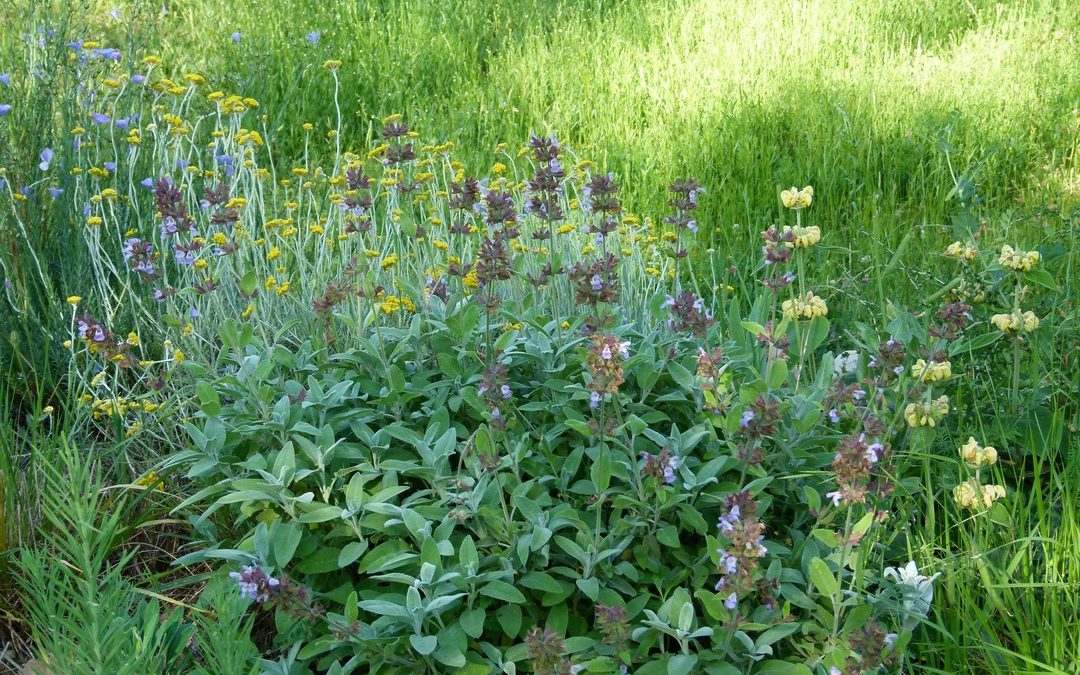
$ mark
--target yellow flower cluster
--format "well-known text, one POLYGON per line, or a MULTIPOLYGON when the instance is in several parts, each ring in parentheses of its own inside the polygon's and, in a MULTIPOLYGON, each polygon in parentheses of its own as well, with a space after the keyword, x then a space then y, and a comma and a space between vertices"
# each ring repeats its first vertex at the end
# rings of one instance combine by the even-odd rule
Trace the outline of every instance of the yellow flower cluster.
POLYGON ((905 419, 911 427, 917 427, 924 426, 933 427, 949 412, 948 397, 944 395, 935 400, 923 403, 910 403, 905 410, 905 419))
POLYGON ((398 263, 398 256, 395 254, 389 254, 381 261, 380 266, 384 270, 390 269, 398 263))
POLYGON ((983 486, 973 479, 964 482, 954 488, 953 495, 956 504, 962 508, 978 511, 988 508, 996 501, 1005 496, 1005 488, 999 485, 991 485, 983 486))
POLYGON ((131 401, 122 397, 106 399, 96 399, 85 393, 82 398, 83 402, 91 407, 93 418, 96 420, 116 415, 121 416, 129 412, 143 411, 149 413, 156 411, 159 407, 158 403, 149 402, 131 401))
POLYGON ((981 447, 973 437, 969 437, 968 442, 959 448, 959 453, 961 457, 967 464, 973 468, 978 468, 984 465, 991 465, 997 462, 997 452, 995 448, 991 446, 981 447))
POLYGON ((920 359, 912 366, 912 374, 923 382, 929 383, 947 380, 952 376, 951 365, 950 361, 935 361, 931 360, 928 364, 924 359, 920 359))
POLYGON ((814 191, 812 186, 806 186, 800 190, 793 186, 789 189, 781 192, 781 200, 785 208, 792 209, 802 209, 810 206, 812 202, 814 191))
POLYGON ((146 487, 158 490, 164 490, 164 483, 158 480, 158 476, 155 471, 150 471, 149 473, 135 481, 135 485, 142 487, 146 487))
POLYGON ((401 296, 389 295, 381 302, 380 307, 384 314, 392 314, 404 309, 409 312, 415 311, 416 307, 412 300, 406 296, 401 296))
POLYGON ((1009 314, 996 314, 991 317, 991 323, 1004 333, 1014 332, 1019 331, 1027 333, 1034 332, 1040 324, 1039 318, 1031 311, 1021 312, 1018 308, 1009 314))
POLYGON ((812 291, 807 291, 804 297, 797 297, 793 299, 787 300, 782 303, 782 309, 784 317, 790 320, 795 321, 802 319, 811 319, 821 316, 825 316, 829 313, 827 306, 823 299, 814 295, 812 291))
POLYGON ((797 248, 808 248, 816 244, 820 240, 821 236, 820 228, 817 226, 804 227, 799 226, 795 227, 786 227, 784 233, 785 239, 789 234, 794 238, 789 244, 790 247, 797 248))
POLYGON ((965 244, 959 241, 955 241, 946 248, 944 254, 945 256, 964 260, 968 261, 972 260, 977 256, 978 252, 977 248, 971 244, 965 244))
POLYGON ((1015 250, 1010 245, 1004 245, 998 260, 1002 266, 1021 272, 1027 272, 1031 270, 1041 258, 1040 254, 1037 250, 1027 251, 1027 252, 1015 250))

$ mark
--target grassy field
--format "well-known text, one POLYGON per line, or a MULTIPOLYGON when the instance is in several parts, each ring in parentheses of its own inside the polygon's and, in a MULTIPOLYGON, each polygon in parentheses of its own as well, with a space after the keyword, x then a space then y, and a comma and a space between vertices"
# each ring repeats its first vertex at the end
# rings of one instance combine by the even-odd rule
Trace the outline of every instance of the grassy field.
MULTIPOLYGON (((532 157, 518 151, 533 133, 554 133, 574 154, 616 174, 625 211, 658 224, 668 214, 669 182, 691 175, 705 188, 687 261, 671 279, 699 293, 722 319, 732 305, 748 314, 762 286, 761 231, 789 220, 779 192, 793 185, 814 185, 812 219, 825 232, 806 273, 829 300, 828 349, 860 348, 868 334, 930 324, 945 291, 973 278, 940 254, 951 241, 974 241, 984 250, 987 303, 1041 303, 1042 331, 1030 346, 954 355, 966 375, 950 394, 955 414, 930 443, 905 442, 897 478, 907 492, 889 549, 938 574, 930 617, 914 631, 905 670, 923 673, 1076 673, 1080 657, 1080 448, 1073 436, 1080 421, 1075 279, 1080 207, 1080 14, 1068 0, 1019 2, 895 0, 781 2, 541 0, 435 3, 402 0, 121 2, 76 1, 20 0, 1 9, 0 74, 13 73, 14 86, 0 85, 0 105, 15 105, 0 118, 0 257, 5 284, 0 333, 0 670, 76 641, 117 656, 128 648, 107 617, 128 612, 144 639, 168 655, 193 638, 209 663, 250 663, 242 609, 219 598, 219 578, 200 596, 190 588, 214 576, 203 560, 187 569, 194 580, 180 581, 170 563, 211 538, 190 511, 198 481, 169 483, 169 499, 111 497, 192 443, 181 421, 206 418, 207 393, 194 380, 227 376, 216 325, 197 324, 191 379, 177 379, 173 422, 141 435, 89 421, 78 405, 92 371, 79 371, 65 347, 74 315, 64 300, 99 284, 99 254, 82 232, 85 216, 71 199, 18 202, 17 189, 37 182, 41 147, 55 148, 58 166, 78 165, 69 130, 87 124, 78 82, 60 75, 68 41, 93 38, 131 55, 158 54, 165 76, 199 73, 215 88, 259 101, 243 120, 265 134, 267 163, 283 176, 292 167, 333 167, 348 150, 363 156, 379 143, 384 118, 397 112, 430 144, 454 143, 453 156, 469 175, 488 176, 499 161, 509 176, 528 176, 532 157), (953 506, 955 451, 971 435, 996 440, 1005 457, 992 474, 1010 488, 1009 508, 976 517, 953 506), (1048 276, 1010 297, 994 261, 1002 243, 1040 251, 1048 276), (159 602, 181 602, 197 619, 151 631, 159 602), (40 637, 51 616, 64 616, 54 642, 40 637), (53 50, 31 46, 46 31, 55 31, 60 46, 53 50), (48 593, 50 577, 69 592, 48 593)), ((334 274, 312 262, 295 308, 257 320, 268 348, 272 337, 300 349, 312 304, 334 274)), ((429 257, 406 258, 414 243, 392 238, 405 268, 422 280, 429 257)), ((169 172, 174 154, 161 143, 140 167, 169 172)), ((665 284, 635 271, 641 308, 665 284)), ((49 179, 68 196, 80 194, 83 179, 64 171, 49 179)), ((528 287, 516 287, 505 313, 529 315, 528 287)), ((204 320, 234 317, 243 305, 199 306, 204 320)), ((300 197, 299 189, 269 187, 266 204, 300 197)), ((642 310, 632 330, 659 344, 642 310)), ((401 419, 408 403, 384 402, 388 419, 401 419)), ((638 267, 650 256, 626 239, 638 267)), ((128 175, 132 196, 142 175, 128 175)))

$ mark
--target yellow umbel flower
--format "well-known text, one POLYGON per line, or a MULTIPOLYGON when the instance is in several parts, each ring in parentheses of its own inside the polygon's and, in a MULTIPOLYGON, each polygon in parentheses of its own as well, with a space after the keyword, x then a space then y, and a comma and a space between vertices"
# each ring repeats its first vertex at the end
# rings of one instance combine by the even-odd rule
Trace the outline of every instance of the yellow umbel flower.
POLYGON ((989 508, 996 501, 1005 496, 1005 488, 999 485, 991 485, 983 486, 973 479, 963 482, 954 488, 953 493, 954 500, 959 507, 979 511, 989 508))
POLYGON ((924 426, 933 427, 949 412, 948 397, 944 395, 935 400, 919 404, 911 403, 905 409, 905 419, 911 427, 917 427, 924 426))
POLYGON ((976 247, 970 244, 964 244, 959 241, 955 241, 946 248, 944 254, 945 256, 969 261, 974 259, 977 255, 978 251, 976 247))
POLYGON ((991 323, 1004 333, 1016 332, 1018 331, 1028 333, 1034 332, 1040 324, 1038 317, 1031 311, 1021 312, 1018 308, 1009 314, 996 314, 991 317, 991 323))
POLYGON ((1002 266, 1021 272, 1026 272, 1031 270, 1041 258, 1040 254, 1037 250, 1027 251, 1027 252, 1015 250, 1010 245, 1004 245, 998 260, 1002 266))
POLYGON ((790 320, 797 321, 803 319, 812 319, 821 316, 825 316, 829 313, 827 306, 823 299, 814 295, 812 291, 807 291, 804 297, 797 297, 793 299, 787 300, 782 303, 782 310, 784 317, 790 320))
POLYGON ((967 464, 973 468, 978 468, 985 465, 991 465, 997 462, 997 452, 995 448, 991 446, 981 447, 973 437, 969 437, 968 442, 959 448, 959 453, 961 457, 967 464))
POLYGON ((80 302, 82 298, 76 295, 72 295, 67 297, 66 302, 72 306, 77 306, 79 302, 80 302))
POLYGON ((935 382, 947 380, 952 376, 950 361, 930 361, 928 364, 924 359, 920 359, 912 366, 912 374, 923 382, 935 382))
POLYGON ((396 254, 389 254, 381 261, 380 266, 383 270, 389 269, 396 265, 398 261, 398 258, 396 254))
POLYGON ((787 239, 790 235, 791 239, 787 246, 797 248, 808 248, 816 244, 820 240, 821 236, 820 228, 816 226, 805 227, 799 226, 797 227, 786 227, 784 231, 784 238, 787 239))
POLYGON ((789 189, 781 192, 781 200, 785 208, 792 209, 802 209, 810 206, 812 202, 814 191, 812 186, 806 186, 801 190, 793 186, 789 189))

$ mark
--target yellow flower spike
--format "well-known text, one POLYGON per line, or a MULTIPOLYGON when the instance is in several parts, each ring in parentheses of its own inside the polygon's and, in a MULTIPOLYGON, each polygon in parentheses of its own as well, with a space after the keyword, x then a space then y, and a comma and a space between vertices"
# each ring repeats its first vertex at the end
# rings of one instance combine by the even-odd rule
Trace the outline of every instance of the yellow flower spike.
POLYGON ((241 317, 246 319, 252 315, 254 311, 254 305, 250 301, 245 309, 241 314, 241 317))

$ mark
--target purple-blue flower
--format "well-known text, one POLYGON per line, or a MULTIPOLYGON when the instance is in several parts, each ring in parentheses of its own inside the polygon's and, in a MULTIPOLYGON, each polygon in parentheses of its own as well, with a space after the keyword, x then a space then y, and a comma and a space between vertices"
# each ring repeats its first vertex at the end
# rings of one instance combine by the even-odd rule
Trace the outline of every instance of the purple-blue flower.
POLYGON ((6 87, 10 87, 10 83, 11 75, 10 73, 2 73, 0 76, 0 84, 2 84, 6 87))
POLYGON ((734 611, 733 610, 737 609, 738 603, 738 598, 736 593, 732 592, 725 601, 725 607, 730 610, 734 611))
POLYGON ((50 187, 49 186, 48 191, 54 200, 55 199, 63 194, 64 190, 62 188, 50 187))
POLYGON ((6 116, 10 111, 12 107, 10 104, 0 104, 0 117, 6 116))
POLYGON ((139 182, 144 187, 148 189, 154 189, 154 182, 153 178, 148 177, 139 182))
POLYGON ((241 34, 238 30, 237 32, 233 32, 230 37, 230 38, 234 43, 239 44, 241 40, 241 34))
POLYGON ((309 33, 305 37, 305 39, 312 44, 317 44, 321 36, 319 32, 314 31, 309 33))
POLYGON ((92 121, 96 124, 101 125, 106 124, 110 122, 110 117, 102 113, 96 112, 90 114, 92 121))
POLYGON ((145 80, 145 76, 141 74, 134 74, 131 78, 131 82, 136 85, 142 84, 145 80))
POLYGON ((39 156, 41 160, 39 167, 40 171, 45 171, 49 170, 51 162, 53 158, 53 152, 51 148, 44 148, 41 152, 39 156))
POLYGON ((103 164, 104 168, 111 173, 115 171, 117 166, 115 162, 108 161, 103 164))

